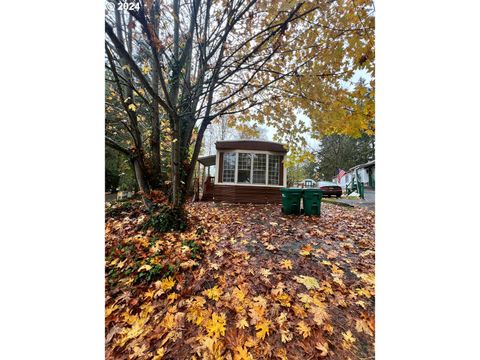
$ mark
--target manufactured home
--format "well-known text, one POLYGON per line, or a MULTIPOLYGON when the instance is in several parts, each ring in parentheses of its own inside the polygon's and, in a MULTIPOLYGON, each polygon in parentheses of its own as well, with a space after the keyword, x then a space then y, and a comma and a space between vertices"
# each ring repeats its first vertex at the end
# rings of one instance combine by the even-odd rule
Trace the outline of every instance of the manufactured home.
POLYGON ((375 159, 363 164, 357 165, 349 169, 347 173, 341 178, 340 183, 336 177, 332 181, 336 183, 344 189, 347 185, 347 184, 351 184, 353 179, 354 179, 357 173, 359 181, 370 188, 375 189, 375 159))
POLYGON ((208 169, 208 174, 205 178, 198 182, 201 188, 200 200, 212 200, 216 202, 245 203, 281 203, 281 197, 280 189, 286 185, 286 173, 283 160, 288 150, 281 144, 276 142, 253 140, 228 140, 216 142, 216 154, 199 158, 198 162, 208 169), (214 176, 209 168, 215 166, 214 176))

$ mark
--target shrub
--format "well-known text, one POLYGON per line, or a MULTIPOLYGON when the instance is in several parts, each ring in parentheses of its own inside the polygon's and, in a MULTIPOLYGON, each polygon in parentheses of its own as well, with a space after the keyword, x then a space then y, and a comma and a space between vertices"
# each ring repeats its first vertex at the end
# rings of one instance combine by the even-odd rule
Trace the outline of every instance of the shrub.
POLYGON ((171 231, 182 231, 186 229, 187 225, 187 220, 186 215, 183 209, 173 208, 166 205, 160 205, 149 217, 145 223, 143 229, 152 228, 157 232, 161 233, 171 231))

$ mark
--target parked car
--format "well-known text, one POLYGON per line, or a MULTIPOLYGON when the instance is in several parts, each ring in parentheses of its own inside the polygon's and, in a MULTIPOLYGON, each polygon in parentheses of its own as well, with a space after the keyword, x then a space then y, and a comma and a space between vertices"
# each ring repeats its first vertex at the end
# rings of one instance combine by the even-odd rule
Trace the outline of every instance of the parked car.
POLYGON ((318 181, 318 186, 322 191, 324 196, 330 197, 332 195, 337 197, 337 198, 341 197, 342 193, 342 188, 338 185, 332 182, 324 181, 320 181, 319 183, 318 181))

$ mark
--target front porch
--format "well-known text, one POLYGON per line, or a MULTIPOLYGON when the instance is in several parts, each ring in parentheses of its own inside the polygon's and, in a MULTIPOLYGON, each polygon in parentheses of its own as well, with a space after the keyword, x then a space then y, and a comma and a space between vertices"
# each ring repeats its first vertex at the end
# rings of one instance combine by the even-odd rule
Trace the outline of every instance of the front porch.
POLYGON ((212 173, 211 167, 216 165, 216 155, 208 155, 210 156, 198 157, 198 167, 197 176, 194 181, 194 201, 212 201, 214 193, 215 177, 212 173))

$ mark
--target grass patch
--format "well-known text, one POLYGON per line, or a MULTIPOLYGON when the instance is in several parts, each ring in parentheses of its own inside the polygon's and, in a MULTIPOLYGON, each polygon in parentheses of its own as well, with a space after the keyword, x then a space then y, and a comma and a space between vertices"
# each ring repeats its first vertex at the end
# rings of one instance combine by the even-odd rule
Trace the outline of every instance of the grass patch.
POLYGON ((353 207, 352 205, 340 202, 336 201, 338 200, 328 199, 322 199, 322 202, 325 203, 333 204, 338 206, 349 207, 349 208, 353 207))

